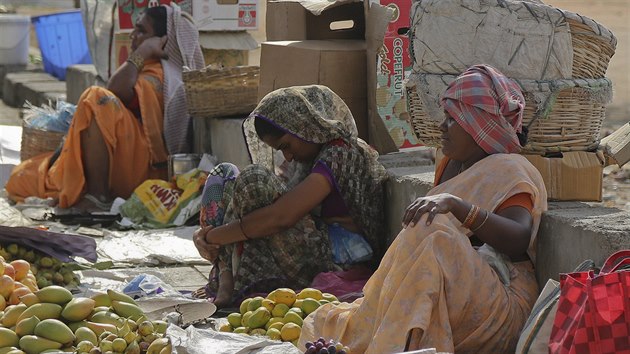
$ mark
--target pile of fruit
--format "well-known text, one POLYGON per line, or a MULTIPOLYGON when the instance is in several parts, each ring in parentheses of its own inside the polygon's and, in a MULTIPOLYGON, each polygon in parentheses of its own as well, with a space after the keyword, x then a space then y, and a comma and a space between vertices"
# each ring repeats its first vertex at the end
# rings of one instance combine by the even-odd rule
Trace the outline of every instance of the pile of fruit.
POLYGON ((168 338, 164 336, 167 325, 165 321, 149 321, 133 299, 126 294, 112 290, 89 297, 73 297, 72 293, 64 287, 52 285, 39 290, 36 286, 33 273, 28 269, 29 263, 23 260, 16 260, 5 266, 5 273, 0 280, 0 354, 32 354, 63 351, 84 354, 114 353, 135 354, 160 354, 171 353, 172 346, 168 338), (8 266, 14 268, 14 276, 7 272, 8 266))
POLYGON ((325 339, 320 337, 317 341, 313 342, 306 342, 305 345, 306 350, 304 354, 346 354, 349 352, 349 348, 341 343, 333 340, 326 341, 325 339))
POLYGON ((292 342, 295 346, 300 336, 303 319, 322 305, 328 303, 340 304, 338 300, 333 294, 323 293, 318 289, 306 288, 297 293, 292 289, 280 288, 273 291, 265 298, 257 297, 245 299, 240 305, 240 313, 232 313, 227 316, 228 323, 220 328, 219 331, 266 336, 271 339, 292 342))
POLYGON ((13 243, 11 244, 0 244, 0 255, 7 263, 19 259, 24 260, 30 263, 32 272, 35 276, 36 282, 40 289, 50 285, 56 285, 68 287, 75 287, 79 284, 79 280, 77 276, 73 271, 70 264, 62 262, 55 258, 35 250, 13 243))

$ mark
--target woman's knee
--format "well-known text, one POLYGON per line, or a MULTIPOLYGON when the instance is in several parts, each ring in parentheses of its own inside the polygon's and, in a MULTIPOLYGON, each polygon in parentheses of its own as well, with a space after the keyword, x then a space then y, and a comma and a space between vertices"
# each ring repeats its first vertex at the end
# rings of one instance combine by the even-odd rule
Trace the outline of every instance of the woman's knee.
POLYGON ((271 204, 281 195, 287 191, 286 185, 271 171, 259 165, 250 165, 243 169, 236 179, 234 187, 234 198, 233 202, 237 208, 242 214, 246 214, 254 210, 271 204))

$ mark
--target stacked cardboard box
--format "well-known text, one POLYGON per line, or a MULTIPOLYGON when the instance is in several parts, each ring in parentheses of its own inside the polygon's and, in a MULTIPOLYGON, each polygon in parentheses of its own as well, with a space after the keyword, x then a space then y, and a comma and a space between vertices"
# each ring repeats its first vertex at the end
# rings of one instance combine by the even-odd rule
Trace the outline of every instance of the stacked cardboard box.
POLYGON ((261 47, 261 71, 259 91, 259 98, 276 89, 298 85, 319 84, 327 86, 339 95, 348 105, 352 112, 361 138, 368 140, 367 113, 366 62, 365 17, 362 3, 350 3, 322 10, 321 15, 314 15, 297 2, 281 1, 270 1, 267 10, 267 36, 271 41, 264 42, 261 47))

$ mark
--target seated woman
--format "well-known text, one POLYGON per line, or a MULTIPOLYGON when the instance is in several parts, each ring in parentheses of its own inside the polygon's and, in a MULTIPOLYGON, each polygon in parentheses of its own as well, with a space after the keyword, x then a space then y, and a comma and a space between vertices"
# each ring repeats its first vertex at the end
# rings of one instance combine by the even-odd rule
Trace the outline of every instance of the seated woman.
POLYGON ((201 215, 208 216, 194 236, 195 244, 203 257, 215 263, 217 275, 199 295, 215 296, 214 303, 219 307, 228 305, 245 294, 253 292, 267 292, 279 287, 299 288, 308 286, 317 273, 331 270, 332 262, 329 233, 353 233, 369 243, 373 252, 373 259, 378 259, 384 247, 382 227, 384 223, 382 182, 385 176, 383 167, 376 160, 377 154, 357 136, 356 126, 350 111, 341 98, 325 86, 303 86, 276 90, 265 96, 243 126, 252 161, 263 165, 250 165, 239 174, 234 165, 220 164, 211 174, 204 190, 205 208, 201 215), (273 150, 281 151, 287 162, 291 163, 292 176, 284 180, 273 172, 273 150))
POLYGON ((92 209, 97 205, 103 207, 115 197, 128 198, 136 187, 148 178, 166 178, 166 162, 169 154, 189 151, 190 140, 188 134, 190 121, 186 109, 181 73, 184 65, 197 70, 205 66, 198 42, 198 32, 189 15, 182 13, 178 7, 161 6, 148 9, 136 24, 131 36, 133 50, 128 59, 111 77, 106 88, 92 86, 82 94, 64 143, 58 154, 46 153, 23 162, 14 169, 6 187, 9 197, 15 201, 20 201, 29 196, 58 199, 58 205, 63 208, 74 206, 81 201, 79 208, 92 209))
POLYGON ((449 85, 441 100, 447 118, 440 125, 445 168, 436 177, 436 186, 424 197, 416 199, 407 209, 403 221, 403 229, 389 248, 379 267, 364 288, 364 296, 353 303, 326 304, 305 319, 300 338, 300 346, 319 337, 336 339, 349 346, 352 353, 393 353, 424 348, 435 348, 442 352, 469 353, 514 353, 519 333, 537 297, 538 291, 533 265, 535 261, 535 240, 542 212, 546 210, 546 192, 541 175, 523 156, 516 154, 524 143, 520 141, 524 99, 519 87, 511 80, 487 65, 478 65, 470 68, 449 85), (473 235, 486 244, 478 250, 473 247, 469 239, 473 235))

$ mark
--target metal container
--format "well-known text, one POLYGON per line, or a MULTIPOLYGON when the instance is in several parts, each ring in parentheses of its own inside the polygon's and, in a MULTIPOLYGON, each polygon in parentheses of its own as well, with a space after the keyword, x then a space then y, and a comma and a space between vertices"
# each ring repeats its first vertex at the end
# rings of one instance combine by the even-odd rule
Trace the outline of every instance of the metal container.
POLYGON ((195 168, 197 168, 201 160, 202 156, 201 154, 176 154, 172 155, 169 155, 168 172, 169 181, 175 176, 185 173, 195 168))

